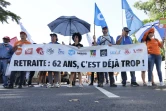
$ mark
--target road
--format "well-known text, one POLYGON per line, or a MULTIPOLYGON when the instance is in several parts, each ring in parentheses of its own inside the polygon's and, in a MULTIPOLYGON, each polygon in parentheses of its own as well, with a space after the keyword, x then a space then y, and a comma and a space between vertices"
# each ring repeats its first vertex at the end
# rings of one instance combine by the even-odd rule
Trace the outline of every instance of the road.
POLYGON ((22 89, 6 89, 0 88, 0 111, 165 111, 166 109, 166 87, 147 87, 143 86, 137 87, 132 87, 129 85, 126 87, 122 87, 119 83, 117 88, 110 88, 110 87, 106 85, 102 88, 96 88, 96 86, 88 86, 86 83, 83 88, 81 88, 77 86, 70 88, 66 87, 66 85, 62 85, 62 87, 58 88, 46 88, 36 87, 28 88, 26 87, 22 89))
MULTIPOLYGON (((95 84, 95 86, 89 86, 85 83, 83 88, 78 87, 78 86, 70 88, 69 89, 66 85, 62 85, 62 87, 58 88, 50 88, 52 89, 45 88, 37 87, 28 88, 26 87, 22 89, 3 89, 1 84, 0 87, 0 111, 166 111, 166 87, 147 87, 143 86, 137 87, 131 87, 129 83, 127 87, 122 87, 120 83, 121 81, 121 77, 122 76, 118 75, 116 83, 118 84, 118 88, 111 88, 107 85, 106 85, 102 88, 97 88, 95 84)), ((137 81, 142 85, 141 74, 141 72, 136 72, 137 81)), ((158 80, 159 82, 157 74, 155 67, 154 70, 154 79, 157 84, 158 80)), ((165 72, 164 68, 165 66, 164 62, 162 62, 162 66, 163 78, 166 78, 165 72)), ((128 72, 128 81, 130 81, 130 75, 128 72)), ((147 72, 146 74, 146 81, 147 79, 147 72)))

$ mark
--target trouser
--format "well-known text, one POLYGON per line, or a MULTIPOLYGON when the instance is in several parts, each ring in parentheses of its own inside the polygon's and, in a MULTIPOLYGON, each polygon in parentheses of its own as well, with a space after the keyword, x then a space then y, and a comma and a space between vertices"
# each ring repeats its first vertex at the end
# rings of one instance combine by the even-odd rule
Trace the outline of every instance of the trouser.
POLYGON ((49 71, 48 74, 48 79, 50 84, 53 84, 53 78, 52 73, 54 73, 54 83, 55 83, 59 82, 60 84, 61 80, 61 76, 60 72, 55 71, 53 72, 54 71, 49 71))
POLYGON ((93 84, 94 80, 94 72, 92 72, 91 77, 91 84, 93 84))
POLYGON ((108 72, 110 81, 110 85, 114 84, 115 82, 114 77, 114 73, 112 72, 108 72))
POLYGON ((22 85, 25 79, 26 71, 12 71, 10 77, 10 86, 14 86, 13 85, 15 81, 15 75, 17 72, 20 73, 20 77, 18 79, 19 83, 18 84, 19 86, 23 86, 22 85))
MULTIPOLYGON (((122 84, 126 84, 127 78, 127 73, 125 72, 121 72, 122 82, 122 84)), ((136 82, 135 71, 130 71, 131 78, 131 82, 136 82)))
MULTIPOLYGON (((98 78, 98 82, 99 84, 103 84, 104 80, 104 72, 98 72, 97 74, 98 78)), ((110 80, 110 85, 111 85, 115 83, 114 77, 114 73, 112 72, 108 72, 110 80)))
POLYGON ((18 85, 19 83, 21 74, 19 73, 20 74, 16 74, 15 77, 16 78, 15 81, 15 85, 18 85), (16 75, 17 75, 17 76, 16 77, 16 75))
POLYGON ((152 73, 154 65, 155 64, 156 64, 157 74, 158 72, 159 81, 162 82, 163 81, 162 78, 161 66, 161 62, 162 60, 161 55, 159 55, 149 54, 148 57, 148 81, 151 82, 152 80, 152 73))
POLYGON ((32 79, 35 73, 35 71, 30 71, 28 82, 28 85, 31 85, 32 83, 32 79))
POLYGON ((4 60, 0 60, 0 67, 1 65, 0 69, 2 73, 3 82, 4 86, 7 86, 8 84, 8 77, 6 76, 5 75, 8 63, 8 59, 2 59, 4 60))
POLYGON ((104 77, 105 75, 106 82, 108 82, 108 73, 106 72, 104 72, 104 77))
POLYGON ((98 84, 103 84, 104 80, 104 73, 102 72, 97 72, 98 82, 98 84))

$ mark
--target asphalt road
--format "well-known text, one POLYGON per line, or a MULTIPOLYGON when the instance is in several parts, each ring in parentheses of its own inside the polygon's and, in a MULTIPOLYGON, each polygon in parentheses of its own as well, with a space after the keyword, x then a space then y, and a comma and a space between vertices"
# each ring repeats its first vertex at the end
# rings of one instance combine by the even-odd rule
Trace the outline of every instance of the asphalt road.
POLYGON ((81 88, 77 86, 71 88, 67 88, 64 84, 62 87, 58 88, 45 88, 35 87, 31 88, 15 89, 6 89, 0 88, 0 111, 166 111, 166 87, 144 87, 142 86, 138 87, 134 87, 126 86, 128 87, 123 87, 119 84, 117 88, 109 88, 111 87, 105 85, 103 88, 98 89, 94 86, 89 86, 85 85, 81 88))

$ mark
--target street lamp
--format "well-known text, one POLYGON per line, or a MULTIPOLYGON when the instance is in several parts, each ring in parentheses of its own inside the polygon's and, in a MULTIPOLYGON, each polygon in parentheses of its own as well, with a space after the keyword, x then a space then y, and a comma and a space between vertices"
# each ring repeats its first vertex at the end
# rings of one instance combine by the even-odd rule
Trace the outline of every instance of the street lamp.
MULTIPOLYGON (((164 12, 166 11, 166 7, 165 3, 162 4, 160 0, 157 0, 156 3, 156 7, 163 15, 163 19, 164 17, 164 12)), ((164 36, 165 43, 164 46, 164 51, 166 48, 166 27, 164 33, 165 33, 164 36)), ((165 52, 165 83, 166 81, 166 50, 165 52)))

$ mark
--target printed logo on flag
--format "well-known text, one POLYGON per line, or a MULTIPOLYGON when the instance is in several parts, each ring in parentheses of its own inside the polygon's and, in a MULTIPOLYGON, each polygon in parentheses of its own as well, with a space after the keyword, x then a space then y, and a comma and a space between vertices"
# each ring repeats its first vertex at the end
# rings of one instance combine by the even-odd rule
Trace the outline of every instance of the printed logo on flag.
POLYGON ((59 48, 58 50, 58 54, 64 54, 64 51, 63 50, 59 48))
POLYGON ((25 53, 26 55, 34 53, 33 52, 33 48, 29 48, 25 50, 25 53))
POLYGON ((90 50, 90 56, 95 57, 96 55, 96 50, 90 50))
POLYGON ((103 57, 107 56, 107 49, 104 49, 100 50, 100 56, 103 57))
POLYGON ((46 52, 46 53, 50 55, 54 53, 54 49, 52 48, 48 48, 46 52))
POLYGON ((130 51, 127 49, 126 48, 124 52, 126 55, 130 54, 130 51))
POLYGON ((22 52, 22 48, 18 48, 15 52, 16 55, 20 55, 22 52))
POLYGON ((68 50, 68 53, 70 56, 75 55, 75 51, 71 49, 72 50, 68 50))
POLYGON ((39 47, 36 49, 36 52, 41 55, 45 55, 44 54, 43 48, 39 47))

